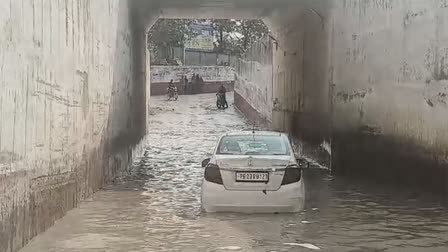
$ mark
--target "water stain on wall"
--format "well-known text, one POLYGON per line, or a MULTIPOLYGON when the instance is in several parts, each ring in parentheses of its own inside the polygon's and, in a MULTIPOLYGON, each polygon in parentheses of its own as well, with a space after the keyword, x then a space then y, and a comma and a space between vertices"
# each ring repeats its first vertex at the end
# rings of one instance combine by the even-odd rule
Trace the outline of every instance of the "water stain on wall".
POLYGON ((358 100, 366 98, 368 95, 373 93, 373 88, 370 88, 366 90, 359 90, 345 91, 341 91, 336 94, 336 100, 344 103, 351 102, 355 100, 358 100))
POLYGON ((75 72, 80 76, 81 80, 82 89, 81 98, 81 106, 83 113, 84 119, 85 119, 89 111, 89 102, 90 104, 89 89, 88 74, 86 71, 82 71, 78 70, 75 72))

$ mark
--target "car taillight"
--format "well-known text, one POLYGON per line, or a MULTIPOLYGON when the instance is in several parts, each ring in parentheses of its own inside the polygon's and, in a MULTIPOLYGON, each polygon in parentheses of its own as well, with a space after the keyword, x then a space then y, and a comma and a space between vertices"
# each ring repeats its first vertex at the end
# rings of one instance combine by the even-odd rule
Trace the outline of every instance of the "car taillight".
POLYGON ((221 175, 219 168, 216 164, 208 164, 205 169, 204 177, 206 181, 222 185, 223 183, 221 175))
POLYGON ((286 185, 294 183, 300 181, 302 173, 302 169, 301 169, 296 166, 290 166, 285 169, 284 177, 283 178, 282 185, 286 185))

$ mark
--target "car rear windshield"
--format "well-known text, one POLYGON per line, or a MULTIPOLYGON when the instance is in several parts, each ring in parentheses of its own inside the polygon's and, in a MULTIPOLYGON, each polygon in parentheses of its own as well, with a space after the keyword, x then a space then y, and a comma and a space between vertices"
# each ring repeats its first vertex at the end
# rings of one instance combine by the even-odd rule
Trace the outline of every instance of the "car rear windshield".
POLYGON ((276 136, 268 135, 264 136, 256 135, 243 135, 239 136, 226 136, 222 138, 220 142, 218 147, 217 154, 224 155, 290 155, 289 144, 288 139, 284 136, 280 135, 276 136))

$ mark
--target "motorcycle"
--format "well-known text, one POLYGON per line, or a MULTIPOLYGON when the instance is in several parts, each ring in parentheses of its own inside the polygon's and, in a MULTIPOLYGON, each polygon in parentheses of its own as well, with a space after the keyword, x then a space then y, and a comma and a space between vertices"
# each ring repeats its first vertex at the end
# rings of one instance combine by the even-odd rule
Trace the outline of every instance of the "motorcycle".
POLYGON ((178 92, 177 87, 172 87, 174 88, 168 88, 168 100, 172 100, 177 101, 178 97, 178 92))
POLYGON ((225 95, 223 94, 218 93, 216 94, 217 96, 217 108, 220 109, 226 109, 228 108, 228 104, 225 98, 225 95))

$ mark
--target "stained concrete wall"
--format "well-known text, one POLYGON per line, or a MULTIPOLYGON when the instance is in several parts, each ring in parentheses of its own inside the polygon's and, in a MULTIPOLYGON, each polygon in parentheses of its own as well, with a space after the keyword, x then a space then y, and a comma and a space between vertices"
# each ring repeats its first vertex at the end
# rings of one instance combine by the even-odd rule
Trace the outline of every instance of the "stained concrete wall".
POLYGON ((444 0, 421 1, 417 0, 401 1, 397 0, 381 1, 351 1, 339 1, 332 12, 328 24, 331 28, 332 57, 331 64, 334 70, 334 75, 331 81, 335 86, 333 124, 334 138, 333 145, 334 165, 336 170, 345 174, 363 174, 376 179, 404 182, 417 189, 423 186, 434 192, 448 194, 448 95, 448 1, 444 0))
POLYGON ((151 82, 150 88, 152 96, 166 95, 168 86, 170 81, 173 80, 174 84, 178 88, 179 94, 188 94, 211 93, 216 93, 223 84, 228 91, 233 91, 235 79, 235 71, 232 67, 214 66, 154 66, 150 68, 151 82), (190 83, 193 74, 199 74, 202 78, 204 82, 200 83, 196 82, 187 91, 184 82, 184 76, 187 76, 190 83))
POLYGON ((222 54, 214 52, 199 50, 189 49, 185 49, 185 60, 184 65, 189 66, 232 66, 232 63, 236 60, 236 56, 226 54, 222 54))
POLYGON ((55 221, 119 173, 124 171, 132 157, 132 146, 136 146, 145 130, 136 118, 134 113, 145 113, 145 92, 136 98, 135 93, 141 93, 141 88, 136 88, 135 79, 133 49, 135 45, 129 18, 129 7, 127 1, 97 1, 78 0, 74 1, 0 1, 0 77, 0 251, 16 251, 34 236, 50 227, 55 221))
POLYGON ((151 77, 151 83, 169 83, 171 79, 175 82, 183 79, 185 75, 190 81, 193 74, 198 74, 202 77, 205 82, 230 82, 235 80, 235 71, 232 67, 216 66, 153 66, 150 73, 151 77))
MULTIPOLYGON (((327 166, 331 166, 331 158, 329 144, 331 137, 330 124, 331 112, 330 94, 331 86, 328 81, 330 75, 329 58, 329 30, 324 18, 327 9, 332 6, 328 5, 324 8, 292 8, 280 9, 271 13, 269 18, 264 19, 271 29, 273 42, 272 57, 272 79, 271 84, 273 88, 264 96, 272 96, 271 100, 262 107, 271 106, 272 110, 272 129, 289 132, 294 136, 302 154, 327 166)), ((256 85, 265 86, 265 84, 254 83, 256 85)))
POLYGON ((237 75, 235 86, 235 96, 241 96, 245 102, 241 104, 237 103, 240 99, 235 99, 237 107, 248 116, 256 118, 261 121, 266 120, 269 125, 272 120, 272 115, 273 99, 272 94, 273 90, 273 49, 274 41, 268 36, 266 36, 250 47, 240 59, 238 60, 236 69, 237 75), (244 104, 246 103, 253 108, 246 111, 245 107, 248 107, 244 104))
MULTIPOLYGON (((437 193, 448 195, 448 173, 447 146, 448 142, 447 85, 446 47, 447 43, 448 2, 444 0, 420 1, 416 0, 406 1, 395 0, 381 1, 348 0, 344 1, 327 1, 327 8, 312 8, 291 13, 286 10, 273 11, 267 19, 277 43, 274 47, 273 125, 275 129, 292 132, 331 155, 331 160, 318 153, 338 174, 366 176, 376 180, 409 185, 409 190, 422 188, 437 193), (331 142, 332 148, 328 150, 326 142, 331 142)), ((247 96, 248 101, 254 97, 247 96)))

